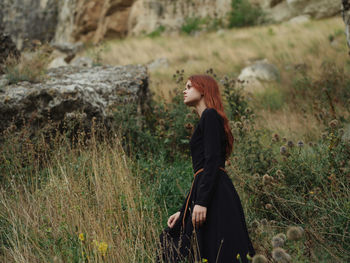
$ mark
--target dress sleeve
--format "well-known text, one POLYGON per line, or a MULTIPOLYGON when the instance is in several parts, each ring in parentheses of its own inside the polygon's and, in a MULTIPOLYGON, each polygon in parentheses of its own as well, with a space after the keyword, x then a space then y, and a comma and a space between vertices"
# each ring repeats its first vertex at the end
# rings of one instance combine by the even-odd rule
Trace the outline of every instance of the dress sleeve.
POLYGON ((218 180, 219 172, 219 168, 221 148, 221 132, 222 124, 218 118, 218 114, 215 109, 208 109, 203 117, 202 129, 204 149, 204 155, 205 159, 204 164, 204 170, 201 175, 200 185, 197 191, 197 197, 195 203, 196 204, 207 207, 209 203, 218 180))

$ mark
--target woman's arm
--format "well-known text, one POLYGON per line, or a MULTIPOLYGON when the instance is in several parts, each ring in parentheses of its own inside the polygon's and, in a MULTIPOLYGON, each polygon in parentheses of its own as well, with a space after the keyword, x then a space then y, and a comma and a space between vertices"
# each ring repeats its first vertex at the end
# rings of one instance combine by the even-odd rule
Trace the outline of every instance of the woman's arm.
POLYGON ((221 150, 221 134, 222 124, 219 119, 220 115, 219 116, 216 110, 211 108, 204 113, 202 126, 204 149, 205 162, 204 165, 204 170, 201 175, 200 185, 197 194, 197 199, 194 204, 196 204, 207 207, 209 203, 218 180, 218 174, 221 150))

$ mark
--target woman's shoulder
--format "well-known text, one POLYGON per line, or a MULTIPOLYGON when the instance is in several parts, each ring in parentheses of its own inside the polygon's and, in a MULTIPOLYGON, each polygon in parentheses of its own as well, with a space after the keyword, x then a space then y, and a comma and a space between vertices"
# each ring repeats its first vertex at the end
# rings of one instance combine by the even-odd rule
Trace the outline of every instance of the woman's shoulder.
POLYGON ((222 118, 219 114, 215 108, 207 108, 203 111, 201 121, 204 122, 210 121, 208 122, 215 121, 216 119, 220 119, 222 118))

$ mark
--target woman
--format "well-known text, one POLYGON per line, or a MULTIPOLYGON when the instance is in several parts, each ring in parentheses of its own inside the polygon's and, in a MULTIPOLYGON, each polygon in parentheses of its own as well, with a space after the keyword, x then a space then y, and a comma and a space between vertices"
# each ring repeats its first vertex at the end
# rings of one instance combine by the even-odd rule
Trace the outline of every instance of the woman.
MULTIPOLYGON (((245 217, 239 197, 225 169, 225 161, 231 154, 233 147, 233 138, 226 115, 225 115, 217 82, 211 77, 207 75, 192 75, 187 81, 184 92, 184 103, 188 106, 195 107, 200 118, 191 138, 190 144, 194 177, 192 186, 180 210, 168 218, 168 227, 160 234, 161 254, 164 262, 177 262, 186 260, 204 262, 214 263, 239 262, 238 257, 243 262, 248 262, 247 256, 254 257, 255 251, 249 237, 245 221, 245 217)), ((156 261, 160 262, 159 256, 156 261)))

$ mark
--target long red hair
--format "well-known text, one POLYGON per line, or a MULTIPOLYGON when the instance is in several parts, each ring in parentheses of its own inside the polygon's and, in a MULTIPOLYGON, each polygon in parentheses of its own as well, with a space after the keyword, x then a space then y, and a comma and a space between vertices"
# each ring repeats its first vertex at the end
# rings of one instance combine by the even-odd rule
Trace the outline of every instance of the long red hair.
POLYGON ((215 79, 208 75, 193 75, 188 78, 191 82, 192 86, 198 90, 198 91, 204 95, 204 99, 205 103, 208 108, 214 108, 223 119, 224 121, 224 128, 227 140, 226 150, 226 154, 225 159, 227 160, 233 150, 233 146, 234 138, 230 128, 229 121, 224 111, 221 95, 218 84, 215 79))

